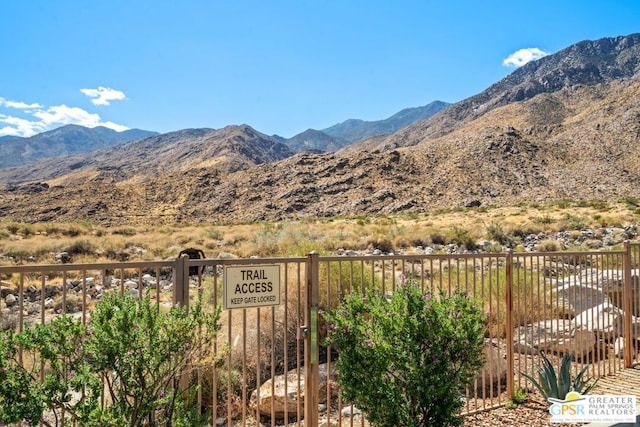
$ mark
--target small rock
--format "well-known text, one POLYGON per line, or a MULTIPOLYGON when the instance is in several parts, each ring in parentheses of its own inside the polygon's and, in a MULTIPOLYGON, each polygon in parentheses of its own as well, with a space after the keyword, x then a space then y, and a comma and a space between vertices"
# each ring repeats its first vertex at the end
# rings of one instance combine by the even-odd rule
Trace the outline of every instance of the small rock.
POLYGON ((347 406, 342 409, 341 414, 344 417, 352 417, 356 415, 360 415, 362 413, 361 412, 357 407, 353 406, 349 405, 351 406, 347 406))
POLYGON ((16 304, 17 300, 16 296, 13 294, 8 294, 5 298, 5 302, 8 308, 16 304))

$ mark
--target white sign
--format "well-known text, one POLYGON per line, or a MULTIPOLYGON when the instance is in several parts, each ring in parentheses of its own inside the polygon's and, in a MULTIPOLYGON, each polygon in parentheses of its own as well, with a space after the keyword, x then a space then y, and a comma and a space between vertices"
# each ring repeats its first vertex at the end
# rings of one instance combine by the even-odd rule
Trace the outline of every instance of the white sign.
POLYGON ((604 422, 611 423, 636 423, 636 395, 583 395, 573 391, 568 393, 566 399, 562 400, 549 398, 551 419, 551 423, 589 423, 593 422, 598 423, 604 422))
POLYGON ((224 309, 230 309, 280 305, 280 267, 277 265, 247 265, 245 266, 226 266, 224 272, 224 309))

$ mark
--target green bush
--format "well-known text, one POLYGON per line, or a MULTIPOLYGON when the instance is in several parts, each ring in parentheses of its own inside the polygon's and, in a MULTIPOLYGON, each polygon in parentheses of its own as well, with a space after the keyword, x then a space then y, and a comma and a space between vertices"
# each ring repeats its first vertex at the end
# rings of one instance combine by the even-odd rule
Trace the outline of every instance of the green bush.
POLYGON ((515 246, 516 242, 514 236, 503 229, 503 228, 500 224, 493 222, 487 228, 487 236, 490 240, 494 240, 502 245, 512 248, 515 246))
POLYGON ((202 420, 198 415, 198 408, 189 401, 198 383, 189 380, 193 368, 215 366, 216 362, 207 354, 219 329, 219 308, 212 314, 203 313, 200 300, 190 311, 177 307, 166 313, 157 311, 155 305, 148 298, 140 300, 127 295, 108 294, 96 307, 88 324, 65 314, 58 316, 48 324, 35 326, 17 334, 5 333, 0 341, 0 424, 24 421, 31 425, 39 425, 45 410, 55 418, 55 425, 65 425, 66 420, 82 426, 157 426, 200 425, 202 420), (18 350, 21 346, 25 360, 19 363, 18 350), (107 405, 101 405, 103 389, 107 405))
POLYGON ((327 337, 325 344, 335 346, 339 353, 337 363, 338 383, 344 401, 354 404, 366 413, 368 420, 375 426, 433 426, 460 425, 462 421, 458 415, 463 403, 460 397, 483 364, 483 339, 485 328, 482 310, 468 296, 457 291, 451 296, 422 293, 418 285, 408 282, 403 284, 389 298, 378 294, 366 295, 348 295, 339 307, 324 314, 327 337))

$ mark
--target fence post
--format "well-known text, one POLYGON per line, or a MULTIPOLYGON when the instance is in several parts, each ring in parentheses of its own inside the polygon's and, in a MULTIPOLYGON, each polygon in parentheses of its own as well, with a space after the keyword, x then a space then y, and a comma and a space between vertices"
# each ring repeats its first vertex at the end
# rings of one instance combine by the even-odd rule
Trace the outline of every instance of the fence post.
POLYGON ((507 377, 506 378, 507 394, 510 398, 514 398, 514 361, 513 328, 513 297, 512 293, 513 283, 513 252, 510 248, 506 253, 505 278, 505 292, 506 328, 505 332, 506 348, 507 377))
POLYGON ((188 308, 189 304, 189 258, 186 254, 176 259, 174 270, 174 282, 173 305, 177 305, 188 308))
POLYGON ((633 306, 632 301, 633 297, 631 269, 631 247, 630 243, 627 239, 623 245, 624 250, 623 257, 623 302, 624 322, 623 326, 624 348, 624 364, 625 368, 631 368, 633 365, 633 357, 632 350, 633 346, 632 337, 632 314, 633 306))
POLYGON ((304 400, 305 426, 314 427, 318 425, 319 381, 319 362, 318 358, 319 342, 318 328, 319 278, 319 255, 315 250, 307 255, 306 270, 306 300, 304 314, 305 327, 304 336, 305 341, 304 346, 305 388, 304 400))

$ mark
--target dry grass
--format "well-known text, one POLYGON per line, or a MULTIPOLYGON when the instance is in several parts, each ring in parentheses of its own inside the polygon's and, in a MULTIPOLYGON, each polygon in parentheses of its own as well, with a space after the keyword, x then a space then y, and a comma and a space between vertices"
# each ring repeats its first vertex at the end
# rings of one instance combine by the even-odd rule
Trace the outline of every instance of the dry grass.
POLYGON ((408 248, 436 243, 444 244, 487 239, 498 229, 505 238, 517 238, 534 233, 551 233, 563 230, 595 229, 605 226, 622 226, 636 223, 640 215, 639 202, 633 199, 626 199, 615 202, 589 201, 559 201, 543 205, 533 204, 522 206, 464 209, 392 216, 368 216, 352 218, 313 219, 275 223, 230 224, 197 226, 181 225, 150 227, 123 226, 107 228, 86 223, 74 224, 52 223, 28 224, 0 222, 0 254, 5 256, 0 263, 55 262, 55 255, 61 251, 74 252, 72 261, 151 260, 174 258, 183 247, 201 247, 208 257, 217 257, 222 253, 232 253, 239 257, 304 255, 313 249, 325 254, 340 249, 364 250, 376 248, 384 251, 408 248))

